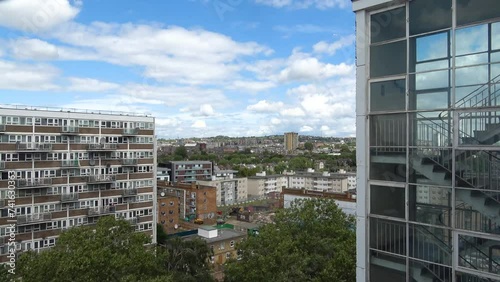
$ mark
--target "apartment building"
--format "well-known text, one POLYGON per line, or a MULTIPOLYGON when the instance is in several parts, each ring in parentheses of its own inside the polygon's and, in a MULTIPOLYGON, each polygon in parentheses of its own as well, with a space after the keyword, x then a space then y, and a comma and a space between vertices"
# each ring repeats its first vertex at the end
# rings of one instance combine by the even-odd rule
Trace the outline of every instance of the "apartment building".
POLYGON ((338 194, 340 193, 321 192, 310 190, 302 189, 304 190, 290 189, 283 189, 280 196, 280 206, 284 208, 289 208, 294 201, 299 200, 315 199, 316 198, 330 199, 334 201, 343 212, 349 215, 356 215, 356 196, 348 193, 338 194))
POLYGON ((254 176, 248 177, 248 196, 258 197, 265 196, 270 193, 275 192, 281 192, 283 187, 288 187, 288 181, 286 175, 266 175, 266 171, 261 173, 258 173, 254 176))
POLYGON ((154 118, 131 114, 94 113, 82 111, 57 110, 22 107, 1 107, 0 112, 0 200, 2 211, 0 218, 0 262, 6 262, 8 229, 10 210, 8 204, 8 178, 15 176, 16 249, 20 252, 30 250, 40 251, 55 245, 61 231, 79 225, 95 224, 101 216, 110 215, 128 220, 140 231, 151 236, 153 244, 156 240, 156 217, 154 213, 156 181, 154 118))
POLYGON ((175 182, 183 182, 188 183, 195 182, 199 180, 210 180, 213 173, 213 167, 212 162, 208 161, 172 161, 165 166, 170 169, 170 181, 175 182))
POLYGON ((348 178, 346 175, 338 174, 332 174, 328 172, 316 172, 311 169, 304 172, 294 172, 293 174, 287 173, 286 175, 288 184, 287 188, 296 189, 303 189, 308 190, 325 192, 342 193, 348 191, 348 178))
POLYGON ((169 182, 170 180, 170 169, 166 167, 162 167, 158 166, 157 169, 157 180, 160 181, 164 181, 169 182))
POLYGON ((175 233, 179 226, 179 221, 181 217, 181 204, 180 195, 166 191, 166 189, 159 189, 157 197, 157 204, 158 212, 157 216, 158 222, 162 227, 166 234, 170 234, 175 233))
POLYGON ((211 186, 199 185, 193 182, 191 183, 172 183, 160 181, 158 183, 158 190, 167 194, 172 195, 178 198, 179 213, 178 213, 181 218, 187 218, 192 220, 197 219, 201 219, 208 224, 216 222, 217 207, 216 204, 216 188, 211 186))
POLYGON ((294 132, 288 132, 284 134, 284 148, 286 152, 292 152, 297 149, 299 141, 298 137, 298 133, 294 132))
POLYGON ((336 173, 332 173, 332 175, 343 175, 347 177, 347 189, 350 190, 355 190, 357 187, 357 177, 356 172, 347 172, 346 170, 342 169, 341 169, 336 173))
POLYGON ((219 171, 215 171, 211 181, 197 181, 197 184, 216 187, 216 200, 217 206, 225 205, 229 205, 246 201, 248 196, 248 187, 247 178, 236 178, 234 174, 238 171, 230 170, 219 171))
POLYGON ((356 14, 357 114, 357 198, 357 281, 500 281, 500 156, 499 152, 500 128, 500 0, 418 0, 408 1, 374 0, 354 0, 352 4, 356 14))

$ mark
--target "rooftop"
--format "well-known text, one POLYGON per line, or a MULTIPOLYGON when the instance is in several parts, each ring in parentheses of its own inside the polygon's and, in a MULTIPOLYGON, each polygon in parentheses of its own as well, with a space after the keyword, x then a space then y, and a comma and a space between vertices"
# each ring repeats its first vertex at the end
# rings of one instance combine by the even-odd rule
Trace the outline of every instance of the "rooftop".
POLYGON ((152 114, 136 113, 131 112, 113 111, 91 110, 71 108, 48 107, 40 106, 17 105, 7 104, 0 104, 0 109, 24 110, 39 111, 65 112, 70 113, 96 114, 103 115, 120 115, 124 116, 147 117, 152 117, 152 114))

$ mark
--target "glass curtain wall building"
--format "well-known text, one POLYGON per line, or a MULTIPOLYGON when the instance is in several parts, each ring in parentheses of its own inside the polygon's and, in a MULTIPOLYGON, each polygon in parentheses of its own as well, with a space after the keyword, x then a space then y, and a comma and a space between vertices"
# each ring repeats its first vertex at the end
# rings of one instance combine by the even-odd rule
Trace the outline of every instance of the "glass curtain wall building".
POLYGON ((424 0, 402 1, 374 0, 353 0, 353 8, 356 13, 357 51, 357 127, 358 179, 357 236, 358 244, 357 281, 500 281, 500 0, 424 0))

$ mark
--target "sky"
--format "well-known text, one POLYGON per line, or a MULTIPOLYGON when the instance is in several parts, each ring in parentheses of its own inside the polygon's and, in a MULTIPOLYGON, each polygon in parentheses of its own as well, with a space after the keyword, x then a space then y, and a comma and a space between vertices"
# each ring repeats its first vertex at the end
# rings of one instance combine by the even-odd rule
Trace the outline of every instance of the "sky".
POLYGON ((157 136, 167 138, 230 136, 263 136, 293 131, 303 135, 346 137, 355 135, 355 37, 354 16, 350 0, 141 0, 134 1, 109 0, 0 0, 0 104, 38 106, 145 113, 156 117, 157 136))

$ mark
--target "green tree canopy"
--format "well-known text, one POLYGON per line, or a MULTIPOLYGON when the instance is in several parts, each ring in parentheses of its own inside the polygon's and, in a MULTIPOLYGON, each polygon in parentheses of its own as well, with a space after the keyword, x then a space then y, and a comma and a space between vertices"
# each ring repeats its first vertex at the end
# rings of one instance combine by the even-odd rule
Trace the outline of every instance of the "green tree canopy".
POLYGON ((40 253, 28 252, 21 255, 18 264, 17 274, 24 282, 53 281, 127 281, 131 282, 146 281, 173 281, 171 275, 162 267, 152 247, 144 247, 151 239, 145 234, 135 232, 134 227, 124 220, 117 220, 111 216, 101 218, 95 226, 82 226, 69 229, 61 234, 55 247, 40 253))
POLYGON ((355 243, 354 218, 344 214, 332 200, 324 199, 295 201, 291 208, 278 211, 275 218, 275 224, 269 224, 261 228, 258 236, 250 237, 245 241, 238 245, 241 255, 241 260, 228 262, 225 274, 227 282, 238 281, 325 281, 348 282, 355 281, 356 254, 355 243))
POLYGON ((305 142, 304 144, 304 148, 309 151, 312 151, 314 147, 313 143, 309 142, 305 142))
POLYGON ((186 159, 187 159, 188 155, 187 148, 186 150, 185 146, 180 146, 175 149, 174 154, 175 155, 182 158, 183 160, 186 159))

